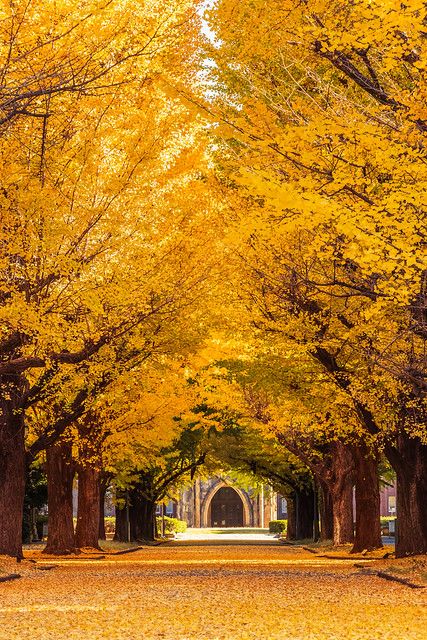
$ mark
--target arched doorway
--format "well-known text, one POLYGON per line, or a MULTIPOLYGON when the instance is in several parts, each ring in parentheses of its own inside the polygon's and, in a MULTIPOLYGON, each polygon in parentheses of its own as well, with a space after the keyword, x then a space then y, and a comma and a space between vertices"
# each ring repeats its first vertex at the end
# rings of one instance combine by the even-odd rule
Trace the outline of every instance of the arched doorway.
POLYGON ((243 503, 241 498, 237 492, 231 487, 224 486, 219 489, 212 498, 210 506, 210 527, 241 527, 244 525, 243 510, 243 503))

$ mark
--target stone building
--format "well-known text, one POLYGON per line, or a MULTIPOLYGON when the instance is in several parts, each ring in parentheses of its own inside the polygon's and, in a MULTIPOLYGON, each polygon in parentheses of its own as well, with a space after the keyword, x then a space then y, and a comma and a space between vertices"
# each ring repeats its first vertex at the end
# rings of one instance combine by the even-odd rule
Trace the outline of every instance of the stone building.
MULTIPOLYGON (((166 515, 173 516, 186 521, 189 527, 205 528, 224 527, 268 527, 269 520, 284 519, 288 517, 286 499, 273 491, 266 484, 263 491, 246 490, 238 486, 227 477, 216 476, 205 480, 199 479, 195 480, 193 484, 182 492, 178 500, 169 503, 166 508, 166 515)), ((381 489, 381 516, 396 515, 396 488, 395 485, 381 489)), ((158 511, 160 515, 161 510, 159 505, 158 511)))
POLYGON ((279 510, 283 508, 283 500, 266 485, 261 491, 248 490, 241 488, 227 478, 217 476, 204 480, 199 478, 188 488, 184 490, 175 505, 174 512, 176 517, 187 522, 188 526, 205 528, 218 527, 268 527, 269 521, 277 519, 279 510))
POLYGON ((391 486, 387 486, 382 489, 380 495, 380 510, 381 516, 396 516, 396 485, 394 484, 391 486))

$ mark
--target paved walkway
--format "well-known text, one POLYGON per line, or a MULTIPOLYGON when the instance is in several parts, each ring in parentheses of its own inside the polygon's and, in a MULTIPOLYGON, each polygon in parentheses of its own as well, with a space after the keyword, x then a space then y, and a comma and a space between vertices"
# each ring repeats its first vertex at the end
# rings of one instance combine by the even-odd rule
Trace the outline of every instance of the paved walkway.
POLYGON ((278 539, 274 534, 270 534, 268 529, 239 528, 235 529, 227 528, 223 529, 217 528, 206 529, 200 528, 189 528, 185 533, 176 535, 176 541, 180 544, 187 544, 192 545, 196 544, 217 545, 225 544, 244 545, 258 544, 267 545, 278 545, 278 539))
MULTIPOLYGON (((412 590, 400 584, 387 582, 375 576, 361 574, 352 561, 320 559, 303 550, 274 543, 264 544, 258 539, 251 544, 212 544, 207 546, 201 541, 186 541, 146 548, 126 555, 55 561, 57 566, 49 571, 32 571, 30 575, 13 582, 0 584, 0 640, 238 640, 423 640, 427 626, 427 594, 422 590, 412 590)), ((50 560, 39 559, 43 564, 34 566, 46 567, 50 560)))
MULTIPOLYGON (((273 545, 278 543, 278 536, 270 533, 268 529, 252 528, 225 529, 217 528, 206 529, 200 528, 190 528, 185 533, 176 535, 176 540, 182 543, 225 544, 253 544, 251 543, 273 545)), ((394 537, 382 536, 383 545, 394 546, 395 541, 394 537)))

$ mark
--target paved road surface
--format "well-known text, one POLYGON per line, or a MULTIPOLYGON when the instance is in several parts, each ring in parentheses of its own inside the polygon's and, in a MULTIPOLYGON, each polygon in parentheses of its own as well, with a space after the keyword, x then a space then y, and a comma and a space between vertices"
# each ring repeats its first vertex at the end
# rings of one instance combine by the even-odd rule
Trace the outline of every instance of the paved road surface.
POLYGON ((237 529, 216 529, 190 528, 185 532, 176 536, 176 540, 182 544, 186 543, 192 545, 197 544, 218 545, 225 544, 246 545, 250 544, 273 545, 278 545, 278 539, 275 534, 270 534, 268 529, 239 528, 237 529))

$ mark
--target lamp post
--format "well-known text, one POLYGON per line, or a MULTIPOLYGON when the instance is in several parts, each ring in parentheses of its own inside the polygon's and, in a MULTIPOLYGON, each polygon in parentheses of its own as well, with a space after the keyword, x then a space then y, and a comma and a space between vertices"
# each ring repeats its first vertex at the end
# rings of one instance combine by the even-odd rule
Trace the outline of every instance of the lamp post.
POLYGON ((126 532, 127 542, 130 542, 131 535, 130 531, 130 527, 129 506, 129 492, 130 491, 126 490, 126 532))
POLYGON ((261 487, 261 516, 260 520, 261 528, 264 528, 265 523, 264 520, 264 484, 262 484, 261 487))
POLYGON ((299 540, 300 531, 299 522, 299 493, 300 492, 296 491, 295 496, 295 536, 296 540, 299 540))

